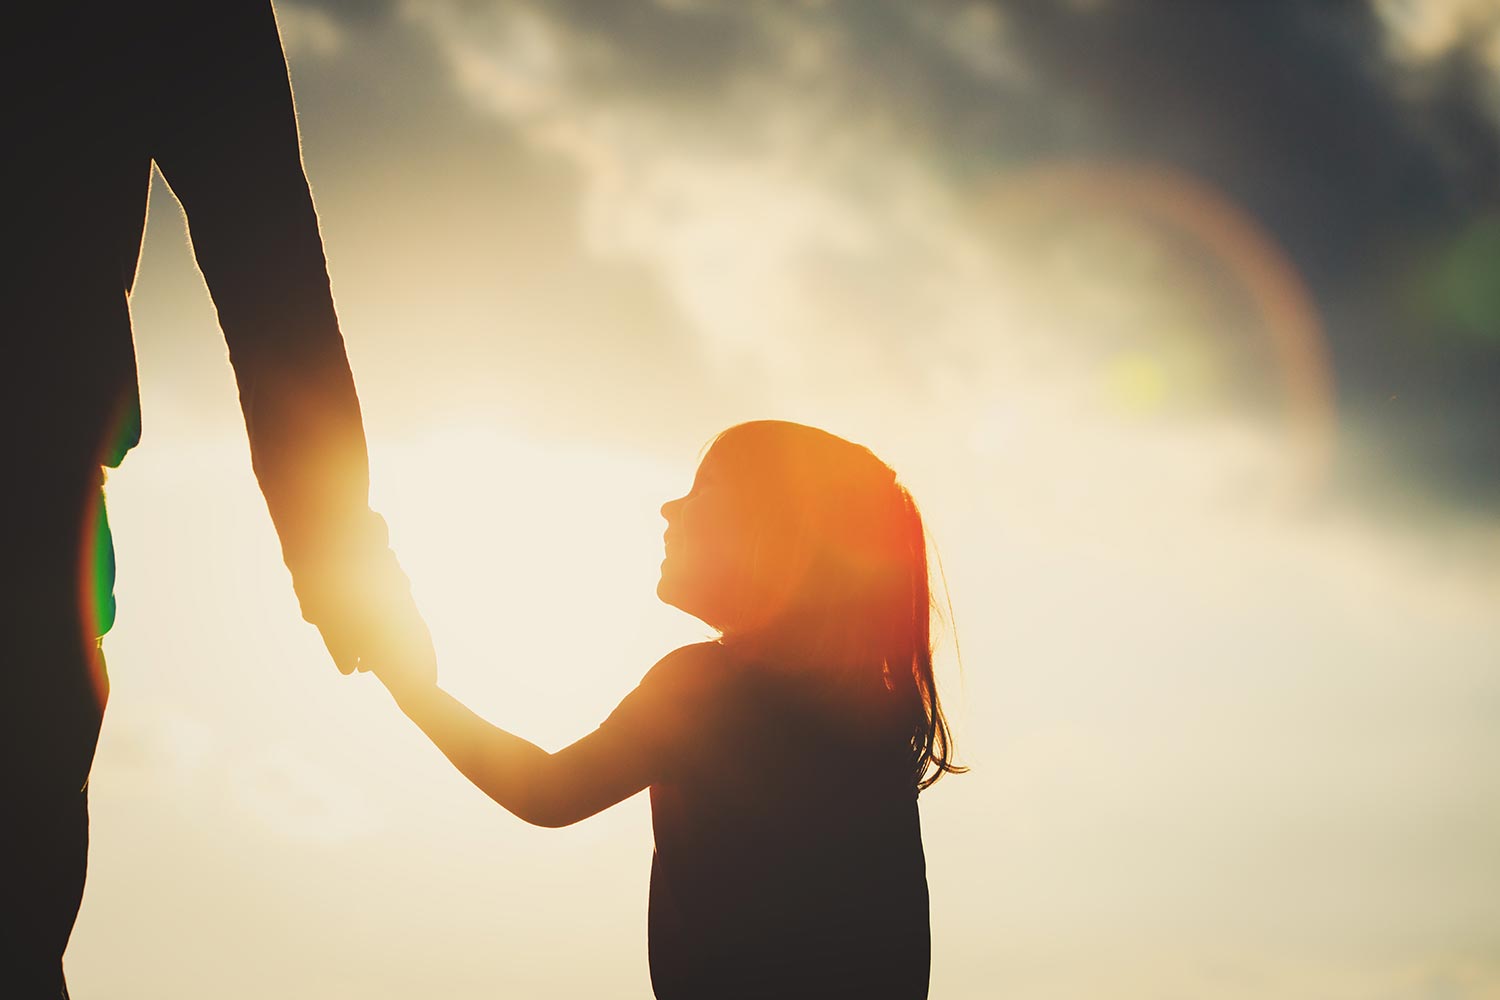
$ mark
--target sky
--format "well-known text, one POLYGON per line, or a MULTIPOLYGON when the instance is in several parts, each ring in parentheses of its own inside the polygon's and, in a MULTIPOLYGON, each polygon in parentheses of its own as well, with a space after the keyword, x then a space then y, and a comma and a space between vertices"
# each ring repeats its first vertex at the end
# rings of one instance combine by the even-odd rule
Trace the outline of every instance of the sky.
MULTIPOLYGON (((493 721, 553 750, 590 731, 659 656, 707 629, 654 599, 663 501, 685 492, 702 446, 726 425, 763 416, 803 420, 868 445, 895 467, 925 512, 951 600, 938 667, 968 775, 945 779, 920 798, 932 899, 934 1000, 1212 997, 1478 1000, 1500 989, 1500 280, 1500 8, 1484 0, 1228 4, 661 0, 282 2, 277 5, 338 308, 371 442, 373 494, 435 636, 443 684, 493 721)), ((133 307, 143 402, 144 440, 107 484, 119 561, 119 622, 104 644, 113 686, 93 778, 90 880, 66 965, 78 996, 645 997, 649 810, 642 796, 561 832, 528 828, 465 783, 367 677, 341 678, 299 614, 249 462, 228 359, 174 199, 157 176, 133 307)))

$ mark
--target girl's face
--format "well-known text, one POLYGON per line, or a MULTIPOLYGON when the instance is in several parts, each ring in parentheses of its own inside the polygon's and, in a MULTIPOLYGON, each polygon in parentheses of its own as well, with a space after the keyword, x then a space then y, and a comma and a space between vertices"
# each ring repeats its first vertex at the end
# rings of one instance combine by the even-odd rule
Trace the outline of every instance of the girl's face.
POLYGON ((744 598, 742 587, 753 575, 753 539, 755 532, 752 511, 752 493, 720 447, 711 448, 700 465, 689 494, 662 504, 661 513, 666 520, 665 551, 657 593, 660 599, 723 631, 733 628, 744 598))

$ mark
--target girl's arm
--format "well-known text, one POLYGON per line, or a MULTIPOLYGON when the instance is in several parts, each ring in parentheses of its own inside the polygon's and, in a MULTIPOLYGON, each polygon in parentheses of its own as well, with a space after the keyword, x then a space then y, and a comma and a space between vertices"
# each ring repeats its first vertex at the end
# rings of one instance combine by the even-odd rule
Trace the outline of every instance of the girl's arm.
POLYGON ((605 729, 598 730, 557 753, 550 753, 517 736, 493 726, 436 685, 381 677, 401 709, 469 780, 499 804, 524 821, 543 827, 561 827, 580 821, 639 792, 654 780, 648 760, 635 748, 620 745, 605 729))

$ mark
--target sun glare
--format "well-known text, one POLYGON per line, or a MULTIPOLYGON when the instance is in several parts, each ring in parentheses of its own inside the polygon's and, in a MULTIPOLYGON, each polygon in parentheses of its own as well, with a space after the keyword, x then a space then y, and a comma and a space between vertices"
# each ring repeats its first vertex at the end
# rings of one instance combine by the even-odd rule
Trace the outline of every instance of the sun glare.
POLYGON ((402 444, 373 447, 378 476, 372 500, 393 526, 393 542, 415 584, 417 598, 433 630, 444 682, 474 698, 477 707, 493 706, 535 740, 559 745, 589 731, 656 659, 678 643, 703 638, 705 627, 658 603, 654 594, 662 551, 661 502, 680 493, 691 480, 696 456, 687 454, 674 464, 630 451, 527 439, 476 420, 474 427, 451 425, 402 444))

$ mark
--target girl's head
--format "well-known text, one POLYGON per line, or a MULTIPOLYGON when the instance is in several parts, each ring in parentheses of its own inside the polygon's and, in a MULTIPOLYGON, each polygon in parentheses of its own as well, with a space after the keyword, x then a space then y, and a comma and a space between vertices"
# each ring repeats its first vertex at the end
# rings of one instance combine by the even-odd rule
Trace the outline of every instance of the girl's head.
POLYGON ((729 428, 715 439, 701 462, 690 493, 664 504, 666 554, 657 591, 660 598, 720 630, 724 642, 781 662, 824 673, 829 680, 858 693, 874 712, 895 718, 911 738, 915 772, 922 787, 956 767, 949 763, 951 737, 939 706, 933 675, 930 630, 932 612, 924 530, 916 505, 891 468, 866 448, 812 427, 782 421, 756 421, 729 428))

